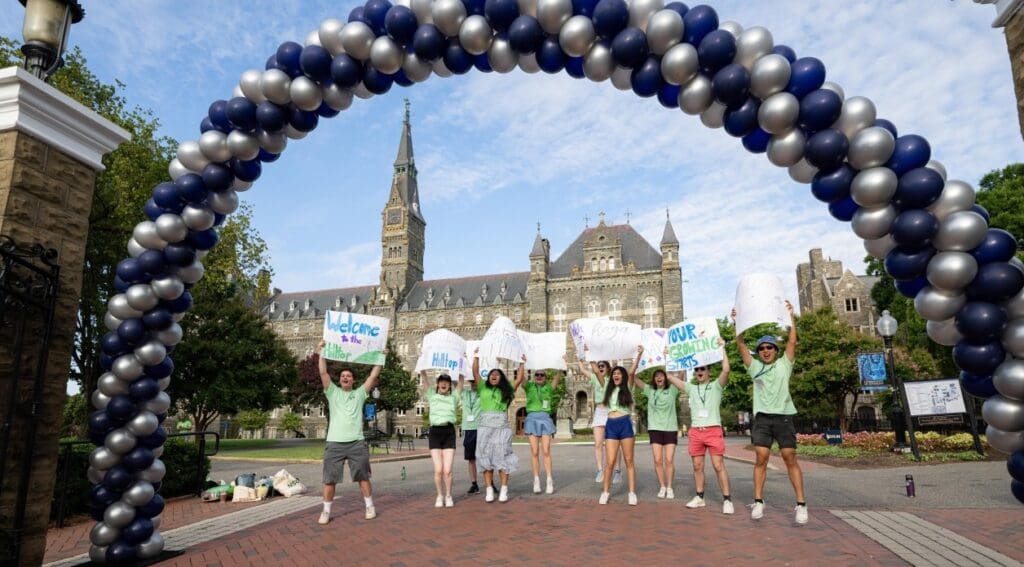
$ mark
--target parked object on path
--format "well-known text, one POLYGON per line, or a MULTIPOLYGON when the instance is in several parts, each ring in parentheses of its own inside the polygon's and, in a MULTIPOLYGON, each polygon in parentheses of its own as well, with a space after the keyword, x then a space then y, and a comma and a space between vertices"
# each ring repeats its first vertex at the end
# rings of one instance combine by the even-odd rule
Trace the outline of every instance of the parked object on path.
POLYGON ((219 484, 211 487, 202 492, 201 497, 203 501, 208 502, 227 501, 228 496, 232 494, 234 486, 226 484, 219 484))
POLYGON ((287 497, 305 493, 308 489, 296 477, 292 475, 285 469, 282 469, 273 475, 273 488, 279 493, 287 497))
POLYGON ((233 493, 232 502, 238 503, 239 502, 254 502, 259 500, 256 489, 246 486, 235 486, 233 493))
POLYGON ((907 497, 916 497, 916 490, 913 477, 910 473, 905 476, 906 489, 906 493, 907 497))

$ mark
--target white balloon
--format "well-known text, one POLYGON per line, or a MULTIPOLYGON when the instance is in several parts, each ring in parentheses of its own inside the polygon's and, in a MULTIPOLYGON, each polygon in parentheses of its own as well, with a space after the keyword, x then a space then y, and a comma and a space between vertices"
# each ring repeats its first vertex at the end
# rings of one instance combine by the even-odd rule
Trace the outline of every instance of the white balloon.
POLYGON ((319 38, 319 30, 313 30, 308 33, 304 41, 304 46, 310 46, 312 45, 321 46, 319 38))
POLYGON ((134 238, 129 238, 127 245, 127 251, 130 257, 134 258, 138 258, 141 254, 145 252, 147 249, 137 242, 134 238))
MULTIPOLYGON (((290 84, 289 93, 292 100, 296 107, 303 111, 312 112, 318 110, 323 100, 321 89, 319 85, 310 79, 304 76, 300 76, 293 79, 290 84)), ((385 70, 375 64, 379 70, 385 70)), ((383 39, 391 40, 388 38, 378 38, 378 40, 383 39)), ((399 51, 398 57, 400 60, 401 54, 399 51)), ((396 69, 390 73, 398 70, 396 69)))
MULTIPOLYGON (((352 102, 353 96, 351 90, 338 87, 335 83, 330 83, 329 85, 322 87, 322 95, 323 99, 332 110, 339 111, 343 111, 350 107, 352 102)), ((406 56, 406 64, 411 57, 415 57, 414 53, 406 56)))
POLYGON ((769 142, 767 150, 767 155, 770 162, 779 167, 788 167, 798 162, 803 156, 804 149, 806 142, 805 136, 799 128, 794 128, 787 133, 773 136, 769 142))
POLYGON ((571 17, 562 27, 559 33, 559 43, 563 50, 569 55, 573 57, 581 57, 587 54, 594 42, 596 35, 592 20, 585 16, 577 15, 571 17))
POLYGON ((649 19, 646 32, 650 52, 656 55, 663 55, 674 46, 680 43, 683 35, 684 27, 682 18, 676 11, 669 9, 663 9, 652 14, 649 19))
POLYGON ((573 6, 571 0, 537 0, 537 19, 546 33, 552 35, 558 35, 564 24, 573 16, 573 6))
POLYGON ((780 54, 768 54, 757 59, 751 67, 750 86, 750 91, 754 96, 763 99, 780 92, 786 88, 791 76, 791 66, 788 60, 780 54))
POLYGON ((951 318, 941 321, 932 321, 930 320, 926 322, 926 331, 929 337, 938 344, 946 346, 955 346, 963 337, 955 327, 955 318, 951 318))
MULTIPOLYGON (((420 60, 414 52, 407 52, 402 65, 402 68, 408 79, 417 83, 425 81, 430 77, 432 70, 430 63, 420 60)), ((347 91, 347 96, 348 104, 350 104, 352 99, 351 92, 347 91)))
POLYGON ((940 222, 952 213, 971 209, 975 203, 976 197, 974 190, 968 183, 958 180, 948 180, 944 185, 943 189, 938 199, 927 208, 940 222))
POLYGON ((843 132, 846 136, 848 140, 853 139, 856 134, 865 128, 872 126, 877 117, 875 106, 871 100, 865 97, 859 96, 846 99, 843 105, 841 113, 839 118, 833 126, 843 132))
POLYGON ((829 90, 838 94, 841 100, 845 99, 845 91, 841 86, 836 83, 830 81, 826 81, 822 84, 821 89, 825 90, 829 90))
POLYGON ((818 168, 812 165, 804 158, 795 164, 789 167, 788 172, 791 178, 796 182, 806 184, 811 183, 818 172, 818 168))
POLYGON ((987 233, 988 225, 984 218, 974 211, 959 211, 951 213, 939 223, 939 228, 933 239, 933 245, 938 250, 970 251, 977 247, 984 239, 987 233))
POLYGON ((215 220, 214 213, 206 207, 189 204, 184 207, 180 216, 188 227, 195 231, 202 231, 207 230, 213 227, 215 220))
POLYGON ((159 303, 159 298, 149 284, 136 284, 129 287, 125 293, 125 297, 128 303, 133 309, 143 312, 147 311, 155 307, 159 303))
POLYGON ((461 25, 458 33, 459 41, 463 48, 472 55, 478 55, 487 52, 493 38, 493 31, 490 26, 485 17, 480 15, 472 15, 464 19, 461 25))
POLYGON ((928 162, 925 167, 933 170, 939 173, 945 182, 947 179, 947 171, 945 167, 942 163, 938 161, 933 159, 928 162))
POLYGON ((518 61, 518 65, 525 73, 532 74, 538 73, 541 70, 538 62, 537 62, 535 53, 531 53, 529 54, 520 54, 518 61))
POLYGON ((716 101, 711 104, 700 116, 702 123, 707 127, 715 129, 723 127, 724 123, 724 114, 726 110, 726 105, 716 101))
POLYGON ((629 12, 629 19, 628 26, 638 28, 646 32, 648 28, 648 23, 651 16, 658 11, 664 8, 664 0, 633 0, 628 4, 629 12))
POLYGON ((766 28, 759 26, 755 26, 742 31, 737 39, 736 45, 737 52, 734 61, 744 66, 749 71, 753 69, 754 63, 764 56, 770 53, 774 45, 772 34, 766 28))
POLYGON ((181 296, 185 290, 183 282, 179 279, 172 276, 163 276, 152 280, 150 284, 156 294, 160 299, 167 300, 174 300, 181 296))
POLYGON ((730 33, 735 39, 739 39, 739 38, 743 32, 743 27, 738 23, 734 21, 725 21, 720 24, 718 28, 730 33))
POLYGON ((112 313, 107 312, 104 317, 104 324, 107 329, 112 332, 117 330, 117 329, 123 321, 112 314, 112 313))
POLYGON ((616 65, 610 49, 604 43, 594 43, 593 45, 584 57, 584 74, 590 80, 596 82, 602 82, 611 78, 616 68, 616 65))
POLYGON ((393 74, 400 70, 402 65, 404 55, 403 50, 394 40, 386 36, 382 36, 375 39, 371 47, 370 58, 372 65, 380 71, 386 74, 393 74))
POLYGON ((256 134, 257 141, 260 147, 270 153, 277 154, 283 153, 287 146, 288 137, 282 133, 270 133, 263 130, 258 130, 256 134))
POLYGON ((459 28, 467 15, 467 11, 465 6, 461 0, 434 0, 431 7, 431 12, 435 26, 447 37, 457 37, 459 33, 459 28))
POLYGON ((886 235, 878 239, 868 240, 864 240, 864 246, 868 254, 878 259, 884 259, 891 250, 896 247, 896 243, 891 237, 891 235, 886 235))
POLYGON ((108 311, 118 318, 121 319, 137 318, 142 316, 142 312, 129 305, 126 297, 123 293, 112 296, 108 301, 107 307, 108 311))
POLYGON ((227 215, 237 211, 239 204, 239 199, 235 191, 229 189, 221 192, 213 192, 209 194, 208 201, 209 207, 216 213, 227 215))
MULTIPOLYGON (((518 55, 511 47, 507 39, 500 37, 495 37, 492 41, 488 53, 488 61, 495 72, 501 74, 508 73, 514 70, 518 63, 518 55)), ((438 61, 446 74, 441 76, 446 77, 451 75, 451 72, 443 65, 443 61, 438 61)), ((437 73, 436 65, 433 72, 437 73)))
POLYGON ((189 173, 197 173, 187 168, 176 158, 169 161, 168 170, 169 177, 173 180, 175 180, 189 173))

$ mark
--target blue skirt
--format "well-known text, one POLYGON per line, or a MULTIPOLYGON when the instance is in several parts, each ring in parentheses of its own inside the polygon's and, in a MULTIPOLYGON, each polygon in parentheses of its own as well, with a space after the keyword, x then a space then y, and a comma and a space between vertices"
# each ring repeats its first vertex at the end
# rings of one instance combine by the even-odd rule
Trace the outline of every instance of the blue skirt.
POLYGON ((530 412, 526 418, 524 428, 526 434, 532 436, 554 435, 557 430, 549 413, 545 412, 530 412))

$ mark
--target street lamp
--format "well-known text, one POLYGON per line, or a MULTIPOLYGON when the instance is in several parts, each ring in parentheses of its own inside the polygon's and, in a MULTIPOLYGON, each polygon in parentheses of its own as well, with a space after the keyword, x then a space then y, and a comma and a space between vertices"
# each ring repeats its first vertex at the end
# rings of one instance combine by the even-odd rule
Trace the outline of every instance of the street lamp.
POLYGON ((26 8, 23 24, 23 35, 25 42, 21 49, 25 57, 25 67, 30 73, 44 81, 63 64, 62 55, 66 47, 70 25, 84 19, 85 12, 78 0, 18 0, 26 8))
POLYGON ((380 391, 378 387, 376 387, 372 390, 371 395, 374 400, 374 435, 376 435, 378 430, 378 415, 377 402, 380 397, 380 391))
POLYGON ((909 432, 911 450, 915 458, 919 461, 920 455, 914 432, 912 420, 907 409, 909 405, 902 381, 896 373, 893 353, 892 340, 898 328, 898 323, 888 310, 883 310, 882 316, 878 320, 876 324, 876 330, 883 340, 893 384, 897 395, 894 402, 891 418, 895 437, 894 450, 901 451, 905 449, 907 444, 907 432, 909 432))

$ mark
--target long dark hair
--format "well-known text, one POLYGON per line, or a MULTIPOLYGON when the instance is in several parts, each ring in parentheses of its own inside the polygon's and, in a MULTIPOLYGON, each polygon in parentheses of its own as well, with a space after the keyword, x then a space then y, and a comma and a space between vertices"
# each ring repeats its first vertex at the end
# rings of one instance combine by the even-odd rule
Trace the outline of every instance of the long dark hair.
POLYGON ((607 374, 606 389, 603 402, 605 406, 610 406, 611 397, 615 387, 613 376, 616 371, 620 371, 623 378, 619 387, 618 400, 618 405, 624 407, 630 407, 634 404, 632 393, 628 385, 629 375, 625 368, 621 366, 616 366, 607 374))
POLYGON ((514 399, 514 391, 505 374, 499 367, 489 370, 487 379, 484 382, 485 387, 492 389, 496 387, 501 390, 503 403, 508 404, 514 399), (500 380, 497 386, 493 386, 491 384, 489 378, 491 372, 498 372, 500 376, 500 380))
POLYGON ((652 389, 669 389, 670 384, 667 378, 667 374, 664 370, 659 368, 652 373, 651 380, 651 385, 652 389), (663 386, 659 387, 657 384, 656 378, 658 374, 662 374, 665 378, 663 382, 663 386))

